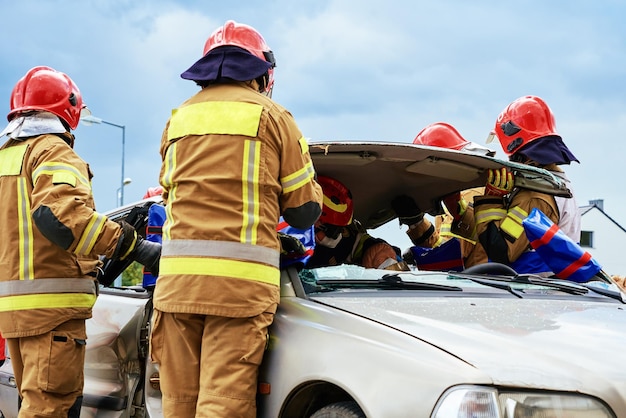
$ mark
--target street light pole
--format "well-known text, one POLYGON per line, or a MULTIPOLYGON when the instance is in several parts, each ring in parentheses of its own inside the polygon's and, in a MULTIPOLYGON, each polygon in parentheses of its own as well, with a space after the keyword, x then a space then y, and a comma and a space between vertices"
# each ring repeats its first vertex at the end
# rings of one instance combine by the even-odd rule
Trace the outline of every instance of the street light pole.
POLYGON ((125 125, 121 125, 117 124, 95 117, 91 115, 86 115, 79 118, 83 123, 88 126, 94 123, 99 124, 104 124, 116 127, 122 129, 122 143, 121 166, 121 171, 120 188, 118 189, 120 192, 120 206, 123 206, 124 202, 124 186, 129 183, 125 183, 126 180, 125 175, 125 125))

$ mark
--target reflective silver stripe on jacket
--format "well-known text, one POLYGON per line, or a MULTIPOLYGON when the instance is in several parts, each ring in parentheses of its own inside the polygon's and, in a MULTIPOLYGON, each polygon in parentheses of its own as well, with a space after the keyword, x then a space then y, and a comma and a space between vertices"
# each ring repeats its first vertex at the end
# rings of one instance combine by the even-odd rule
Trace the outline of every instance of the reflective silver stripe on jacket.
POLYGON ((0 297, 20 295, 53 293, 57 294, 64 293, 84 293, 98 295, 98 289, 96 281, 89 279, 65 278, 44 278, 46 279, 24 280, 15 280, 0 282, 0 297))
POLYGON ((244 244, 236 242, 207 240, 163 240, 161 256, 166 257, 188 256, 191 257, 212 257, 241 260, 266 264, 278 268, 280 254, 277 250, 257 245, 244 244))

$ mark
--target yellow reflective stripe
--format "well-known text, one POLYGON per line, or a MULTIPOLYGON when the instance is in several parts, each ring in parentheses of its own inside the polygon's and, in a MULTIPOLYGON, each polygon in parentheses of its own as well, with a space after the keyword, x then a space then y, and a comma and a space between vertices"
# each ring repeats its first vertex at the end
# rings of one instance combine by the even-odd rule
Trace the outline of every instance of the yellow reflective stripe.
POLYGON ((307 140, 303 137, 302 136, 299 140, 299 144, 301 149, 302 154, 305 154, 309 152, 309 148, 307 140))
POLYGON ((31 209, 27 184, 27 180, 23 177, 19 177, 17 183, 18 238, 19 256, 19 271, 18 275, 20 280, 32 280, 34 277, 34 248, 33 225, 30 213, 31 209))
POLYGON ((70 293, 62 293, 58 294, 38 294, 10 296, 0 298, 0 312, 14 311, 34 309, 65 308, 89 308, 93 306, 96 300, 96 295, 92 294, 78 293, 74 294, 70 293))
POLYGON ((501 230, 516 239, 520 237, 524 230, 523 226, 513 219, 508 217, 501 223, 500 228, 501 230))
POLYGON ((258 245, 253 245, 237 242, 230 241, 202 240, 191 239, 183 240, 177 239, 175 240, 164 240, 161 253, 161 257, 200 257, 229 258, 270 265, 279 268, 279 251, 274 249, 258 245))
POLYGON ((8 296, 41 294, 80 293, 96 294, 97 283, 93 279, 79 278, 44 278, 46 279, 24 280, 12 280, 0 282, 0 297, 8 296))
POLYGON ((208 258, 186 257, 170 258, 164 257, 160 259, 159 276, 172 275, 190 275, 213 276, 235 278, 260 282, 278 286, 280 277, 280 272, 278 268, 244 261, 208 258))
POLYGON ((490 208, 492 209, 488 209, 477 211, 475 215, 476 224, 486 223, 487 222, 500 220, 506 217, 507 213, 505 209, 490 208))
POLYGON ((311 162, 308 162, 304 167, 297 171, 280 179, 283 190, 283 194, 289 193, 302 187, 306 185, 314 176, 314 170, 311 162))
POLYGON ((19 175, 22 169, 24 157, 28 147, 27 145, 17 145, 0 150, 0 176, 19 175))
POLYGON ((68 184, 74 187, 76 186, 76 178, 72 173, 62 172, 57 172, 52 175, 52 183, 55 184, 68 184))
POLYGON ((500 229, 516 239, 520 237, 524 231, 523 227, 522 222, 528 215, 528 213, 520 207, 516 206, 508 211, 506 219, 500 224, 500 229))
POLYGON ((95 211, 82 234, 75 250, 74 251, 75 254, 85 255, 90 254, 105 224, 107 217, 96 212, 95 211))
POLYGON ((240 135, 256 138, 263 108, 262 105, 250 103, 236 102, 213 101, 193 104, 174 110, 171 117, 167 135, 168 141, 190 135, 224 134, 229 135, 240 135))
POLYGON ((91 190, 91 185, 88 178, 87 178, 75 167, 69 164, 57 162, 47 162, 42 164, 33 172, 32 177, 33 184, 36 183, 38 178, 42 175, 56 175, 59 173, 65 173, 65 175, 72 175, 87 187, 91 190))
POLYGON ((513 208, 508 211, 507 216, 512 218, 516 220, 516 221, 520 223, 525 219, 528 217, 528 213, 520 207, 518 206, 517 206, 513 208))
POLYGON ((246 140, 244 144, 244 149, 242 175, 242 188, 243 214, 242 228, 240 234, 241 243, 256 244, 260 210, 259 193, 260 159, 261 142, 253 140, 246 140))
MULTIPOLYGON (((173 174, 176 167, 176 158, 178 143, 172 143, 167 150, 163 163, 164 167, 163 170, 163 174, 160 181, 163 186, 168 189, 168 198, 169 202, 175 202, 177 191, 176 186, 173 181, 173 174)), ((171 204, 167 204, 165 207, 166 217, 166 221, 163 226, 162 231, 162 240, 170 239, 171 237, 170 225, 173 223, 172 220, 171 204)))

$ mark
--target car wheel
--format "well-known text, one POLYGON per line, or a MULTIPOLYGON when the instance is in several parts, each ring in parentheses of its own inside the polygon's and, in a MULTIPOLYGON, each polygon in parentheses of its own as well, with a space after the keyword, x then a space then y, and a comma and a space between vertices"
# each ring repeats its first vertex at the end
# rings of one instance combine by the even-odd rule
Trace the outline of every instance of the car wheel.
POLYGON ((350 401, 340 402, 328 405, 320 409, 310 416, 310 418, 367 418, 356 402, 350 401))

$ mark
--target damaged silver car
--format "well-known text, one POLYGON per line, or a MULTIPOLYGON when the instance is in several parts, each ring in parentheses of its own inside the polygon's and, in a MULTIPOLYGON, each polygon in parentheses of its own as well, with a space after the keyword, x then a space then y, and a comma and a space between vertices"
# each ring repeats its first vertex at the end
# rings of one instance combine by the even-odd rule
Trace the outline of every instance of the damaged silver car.
MULTIPOLYGON (((270 331, 270 339, 259 375, 258 417, 403 418, 407 417, 458 418, 574 417, 609 418, 626 417, 626 370, 620 360, 626 344, 626 298, 602 271, 585 284, 519 274, 495 264, 461 271, 399 271, 368 269, 348 264, 314 269, 287 267, 281 271, 281 303, 270 331)), ((544 170, 476 154, 408 144, 364 142, 310 143, 311 154, 318 174, 337 178, 352 191, 356 218, 375 236, 377 228, 396 219, 390 203, 395 196, 408 193, 429 215, 442 214, 441 198, 449 194, 485 184, 488 168, 510 167, 519 186, 567 197, 569 191, 560 180, 544 170)), ((104 282, 87 328, 88 335, 82 417, 162 417, 158 367, 148 358, 152 293, 141 286, 116 287, 104 282)), ((0 410, 6 418, 17 416, 17 394, 9 360, 0 369, 0 410)), ((150 198, 112 211, 110 218, 129 220, 144 234, 149 206, 161 204, 158 198, 150 198)), ((129 266, 106 260, 107 277, 115 277, 129 266)))

